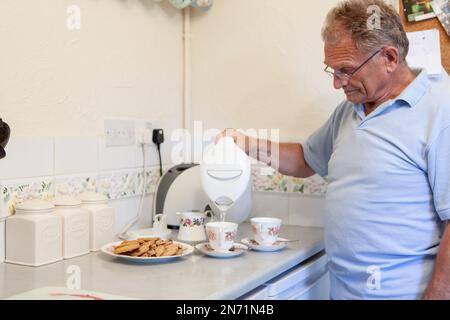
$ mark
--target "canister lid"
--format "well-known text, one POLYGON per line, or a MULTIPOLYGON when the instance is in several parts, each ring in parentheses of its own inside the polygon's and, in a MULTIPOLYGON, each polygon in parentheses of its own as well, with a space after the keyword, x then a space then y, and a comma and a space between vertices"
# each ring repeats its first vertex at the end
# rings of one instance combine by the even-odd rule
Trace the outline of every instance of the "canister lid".
POLYGON ((50 211, 54 209, 54 205, 50 202, 39 199, 35 199, 31 200, 27 200, 22 203, 17 205, 16 209, 18 210, 16 211, 35 212, 46 212, 50 211))
POLYGON ((81 200, 74 197, 68 196, 61 196, 53 199, 53 204, 58 207, 61 206, 66 207, 70 207, 77 206, 81 205, 82 201, 81 200))
POLYGON ((94 192, 85 192, 81 194, 80 195, 79 197, 83 203, 94 203, 107 202, 108 200, 108 198, 104 195, 94 192))

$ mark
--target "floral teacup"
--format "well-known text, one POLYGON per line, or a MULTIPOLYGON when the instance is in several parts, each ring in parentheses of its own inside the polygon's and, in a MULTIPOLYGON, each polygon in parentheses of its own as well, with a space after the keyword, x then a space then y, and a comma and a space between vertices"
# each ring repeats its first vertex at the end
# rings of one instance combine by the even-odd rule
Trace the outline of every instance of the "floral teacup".
POLYGON ((209 241, 210 247, 216 251, 221 252, 226 252, 230 250, 234 245, 234 241, 237 235, 238 224, 229 222, 211 222, 206 224, 206 231, 209 241))
POLYGON ((252 218, 251 221, 253 236, 254 240, 258 243, 262 245, 272 245, 277 241, 281 226, 281 219, 275 218, 268 218, 258 217, 256 218, 252 218))

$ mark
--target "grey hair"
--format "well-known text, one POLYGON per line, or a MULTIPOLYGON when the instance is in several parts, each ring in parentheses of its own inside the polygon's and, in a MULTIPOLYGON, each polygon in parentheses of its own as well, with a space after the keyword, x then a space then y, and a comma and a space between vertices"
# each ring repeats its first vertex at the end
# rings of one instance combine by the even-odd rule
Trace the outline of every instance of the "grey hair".
POLYGON ((409 42, 404 28, 399 15, 394 8, 383 0, 344 0, 329 12, 326 18, 325 24, 322 30, 322 37, 325 43, 332 43, 338 41, 343 33, 351 36, 358 49, 367 52, 371 52, 385 46, 394 46, 400 51, 400 61, 404 62, 409 50, 409 42), (374 16, 377 20, 379 24, 375 28, 368 23, 374 16))

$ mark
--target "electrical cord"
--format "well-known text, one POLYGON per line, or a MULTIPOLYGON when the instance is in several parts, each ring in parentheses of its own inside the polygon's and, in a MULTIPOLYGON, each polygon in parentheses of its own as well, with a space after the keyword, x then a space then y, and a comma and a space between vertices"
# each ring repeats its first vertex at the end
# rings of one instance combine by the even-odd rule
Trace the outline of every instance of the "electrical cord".
POLYGON ((161 153, 160 144, 157 144, 157 148, 159 157, 160 171, 160 177, 164 176, 163 175, 162 162, 161 153))
POLYGON ((141 144, 143 155, 143 179, 142 194, 139 201, 137 213, 135 217, 123 228, 119 234, 119 238, 123 240, 127 240, 128 239, 127 234, 128 230, 135 224, 138 222, 140 217, 142 213, 143 205, 146 192, 147 182, 147 174, 146 170, 147 162, 147 156, 148 148, 147 144, 143 143, 141 144))

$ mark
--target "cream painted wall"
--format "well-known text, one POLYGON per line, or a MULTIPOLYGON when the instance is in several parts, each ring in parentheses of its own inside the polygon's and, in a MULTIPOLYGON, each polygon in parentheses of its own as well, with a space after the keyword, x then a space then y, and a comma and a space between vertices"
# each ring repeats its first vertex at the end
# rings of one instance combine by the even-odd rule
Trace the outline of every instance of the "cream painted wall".
POLYGON ((2 49, 0 56, 0 115, 11 125, 14 137, 95 136, 103 134, 103 121, 104 117, 123 118, 143 118, 156 121, 167 130, 180 127, 182 122, 182 14, 166 2, 156 3, 152 0, 0 0, 0 36, 2 49), (81 10, 81 30, 71 30, 66 27, 66 21, 69 16, 66 12, 68 5, 78 5, 81 10))
POLYGON ((306 138, 325 121, 339 102, 344 98, 343 94, 333 89, 331 79, 323 71, 323 46, 320 36, 322 25, 328 10, 336 4, 338 0, 321 0, 313 5, 297 0, 217 0, 208 14, 194 13, 192 17, 192 76, 192 120, 203 120, 206 127, 264 128, 279 128, 283 140, 297 141, 306 138))

